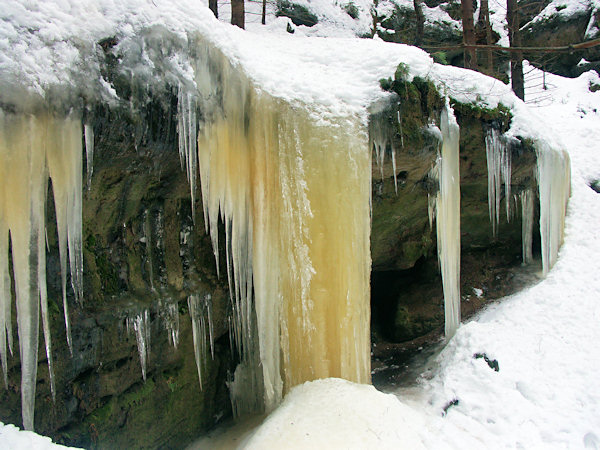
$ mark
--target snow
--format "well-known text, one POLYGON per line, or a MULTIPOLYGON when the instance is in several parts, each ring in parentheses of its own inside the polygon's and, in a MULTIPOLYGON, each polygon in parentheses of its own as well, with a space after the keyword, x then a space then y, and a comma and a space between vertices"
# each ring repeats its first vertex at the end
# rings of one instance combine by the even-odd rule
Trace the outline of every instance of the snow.
MULTIPOLYGON (((400 60, 410 66, 410 75, 430 78, 442 91, 461 101, 473 101, 492 108, 501 103, 512 109, 514 118, 509 135, 542 140, 553 148, 568 150, 572 164, 572 193, 566 218, 565 241, 555 266, 542 282, 493 306, 462 326, 415 386, 402 389, 394 396, 377 392, 374 388, 331 378, 296 387, 249 441, 249 447, 296 446, 368 448, 499 448, 598 448, 600 444, 600 349, 594 344, 600 340, 600 283, 598 275, 600 196, 587 186, 600 177, 600 93, 589 92, 590 83, 600 84, 598 75, 589 71, 573 81, 546 74, 552 92, 543 109, 522 104, 502 82, 472 72, 435 64, 424 52, 407 46, 352 38, 362 25, 342 25, 342 33, 323 26, 310 32, 299 26, 293 36, 281 32, 288 19, 277 19, 265 29, 245 32, 218 22, 200 2, 189 0, 131 0, 124 4, 115 0, 47 0, 43 2, 4 0, 0 20, 0 102, 32 108, 21 100, 25 88, 27 99, 60 97, 66 104, 73 95, 96 95, 108 101, 117 101, 115 88, 99 76, 100 49, 90 43, 116 35, 119 50, 130 57, 139 50, 134 73, 152 85, 162 76, 193 86, 192 66, 185 55, 198 32, 242 69, 259 88, 292 104, 308 105, 315 119, 326 121, 334 117, 357 116, 366 121, 366 106, 387 95, 378 88, 378 79, 390 76, 400 60), (140 36, 157 37, 170 57, 161 60, 140 36), (480 353, 498 362, 499 371, 492 370, 483 358, 472 357, 480 353), (305 37, 310 34, 335 37, 305 37)), ((51 448, 50 440, 0 423, 0 448, 51 448)), ((491 3, 492 21, 497 32, 503 10, 491 3)), ((356 3, 362 13, 369 3, 356 3)), ((320 1, 315 8, 330 11, 320 1)))
POLYGON ((11 449, 24 449, 47 450, 57 450, 61 449, 72 448, 52 443, 50 438, 42 436, 30 431, 23 431, 13 425, 0 423, 0 448, 11 449))
POLYGON ((329 379, 306 383, 295 388, 288 394, 280 407, 263 424, 248 441, 245 448, 250 449, 282 448, 291 449, 324 448, 369 449, 425 449, 421 435, 424 425, 422 416, 412 414, 411 408, 401 403, 392 395, 379 392, 373 386, 356 384, 340 379, 329 379))

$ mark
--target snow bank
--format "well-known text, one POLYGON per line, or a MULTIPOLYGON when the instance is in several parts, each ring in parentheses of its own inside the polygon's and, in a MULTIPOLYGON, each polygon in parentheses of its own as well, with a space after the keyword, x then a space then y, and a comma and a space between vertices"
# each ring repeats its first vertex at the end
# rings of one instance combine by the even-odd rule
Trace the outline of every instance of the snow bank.
POLYGON ((52 443, 52 440, 48 437, 42 436, 30 431, 23 431, 13 425, 7 424, 6 425, 0 422, 0 448, 9 449, 21 449, 54 450, 72 448, 52 443))
POLYGON ((249 440, 245 448, 252 449, 280 448, 293 449, 321 448, 370 449, 425 449, 421 435, 424 423, 421 415, 399 401, 395 396, 377 391, 373 386, 355 384, 341 379, 330 378, 297 386, 288 394, 282 404, 263 424, 249 440))

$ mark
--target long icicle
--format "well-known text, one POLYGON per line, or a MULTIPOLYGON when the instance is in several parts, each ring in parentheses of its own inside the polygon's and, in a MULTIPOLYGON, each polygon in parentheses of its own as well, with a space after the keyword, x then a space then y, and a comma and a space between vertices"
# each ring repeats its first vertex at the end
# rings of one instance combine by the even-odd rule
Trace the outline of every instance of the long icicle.
POLYGON ((447 100, 440 119, 443 139, 438 171, 439 177, 439 190, 436 203, 436 220, 438 255, 442 276, 445 311, 445 333, 447 340, 454 335, 460 324, 460 185, 459 162, 459 128, 453 113, 447 100))

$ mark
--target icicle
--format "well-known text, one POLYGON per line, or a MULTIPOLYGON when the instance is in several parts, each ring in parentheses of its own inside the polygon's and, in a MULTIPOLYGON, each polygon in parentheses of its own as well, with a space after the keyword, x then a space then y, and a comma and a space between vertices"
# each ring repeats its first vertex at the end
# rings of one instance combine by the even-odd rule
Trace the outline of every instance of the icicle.
POLYGON ((280 400, 284 390, 307 380, 331 376, 343 377, 358 382, 368 382, 370 377, 369 312, 369 248, 370 150, 375 150, 377 162, 382 163, 387 142, 378 141, 369 147, 365 131, 358 117, 347 117, 328 123, 317 123, 306 110, 256 91, 245 77, 229 65, 220 54, 203 48, 199 53, 196 75, 198 103, 204 106, 198 134, 198 162, 205 219, 219 268, 218 224, 221 220, 225 227, 226 260, 232 307, 230 332, 242 359, 230 385, 235 412, 241 413, 261 404, 263 409, 272 409, 280 400))
POLYGON ((398 193, 397 184, 397 172, 396 159, 395 150, 392 146, 391 158, 392 157, 393 174, 395 191, 396 195, 398 193))
POLYGON ((145 260, 148 273, 149 284, 151 291, 155 292, 154 281, 153 259, 152 254, 152 236, 149 211, 145 210, 143 214, 143 225, 144 239, 146 255, 145 260))
POLYGON ((147 368, 147 364, 150 357, 150 341, 151 327, 149 315, 149 310, 147 309, 131 317, 128 317, 126 321, 127 327, 127 332, 130 333, 132 329, 135 334, 138 350, 143 380, 146 381, 147 368))
POLYGON ((440 120, 443 139, 440 158, 438 160, 439 190, 436 202, 436 220, 438 255, 442 276, 445 310, 445 334, 447 339, 452 337, 460 325, 460 186, 459 163, 459 127, 447 101, 440 120))
POLYGON ((428 217, 430 229, 431 231, 433 228, 433 222, 435 218, 436 214, 436 206, 437 196, 433 196, 428 193, 428 217))
POLYGON ((191 93, 186 91, 181 84, 178 90, 178 110, 177 114, 178 126, 178 145, 181 164, 186 173, 190 186, 192 214, 193 219, 195 220, 195 209, 196 179, 198 171, 197 136, 196 100, 191 93))
POLYGON ((177 349, 179 342, 180 320, 178 302, 168 298, 163 301, 159 301, 159 305, 160 315, 163 321, 165 329, 168 334, 170 344, 176 349, 177 349))
POLYGON ((485 138, 488 175, 488 203, 490 219, 492 223, 493 236, 497 236, 497 228, 499 223, 500 217, 501 183, 503 182, 505 187, 505 200, 507 221, 510 221, 510 214, 511 162, 511 153, 510 149, 500 136, 498 130, 492 128, 487 133, 485 138))
POLYGON ((10 276, 8 268, 8 235, 12 245, 13 269, 15 285, 21 366, 21 393, 23 424, 26 429, 33 430, 35 390, 37 367, 39 316, 41 310, 50 375, 50 386, 53 397, 55 396, 53 363, 47 301, 45 266, 45 210, 48 176, 52 178, 63 280, 63 297, 68 342, 71 349, 71 339, 66 298, 66 250, 69 249, 72 282, 77 300, 82 296, 81 196, 82 138, 81 122, 76 118, 59 119, 49 114, 34 116, 0 113, 0 181, 4 187, 0 191, 0 293, 0 349, 4 374, 6 367, 7 340, 8 351, 12 351, 12 336, 10 322, 10 276))
MULTIPOLYGON (((8 231, 5 225, 3 208, 4 204, 4 200, 2 194, 0 194, 0 355, 4 381, 5 388, 8 388, 7 377, 7 354, 9 350, 12 355, 12 336, 11 313, 11 281, 9 273, 8 258, 8 231)), ((0 179, 4 179, 4 165, 0 163, 0 179)), ((0 128, 0 141, 2 141, 1 130, 0 128)))
POLYGON ((212 308, 212 301, 210 295, 201 298, 197 295, 190 295, 188 298, 188 305, 192 327, 194 350, 195 359, 199 378, 200 389, 202 389, 202 371, 206 369, 206 364, 208 352, 207 337, 207 321, 208 323, 208 331, 211 355, 214 360, 214 343, 213 339, 212 308))
POLYGON ((533 206, 533 192, 529 189, 520 192, 519 198, 520 197, 522 212, 522 256, 523 264, 530 264, 533 260, 532 252, 533 232, 534 211, 533 206))
POLYGON ((87 189, 89 190, 91 187, 91 181, 93 173, 94 146, 94 136, 93 127, 89 124, 84 124, 84 134, 86 157, 87 181, 87 189))
POLYGON ((540 208, 540 228, 542 255, 543 272, 545 276, 555 263, 557 259, 559 249, 563 241, 566 210, 570 192, 570 161, 567 153, 549 148, 547 144, 538 142, 536 147, 537 159, 537 174, 540 208))

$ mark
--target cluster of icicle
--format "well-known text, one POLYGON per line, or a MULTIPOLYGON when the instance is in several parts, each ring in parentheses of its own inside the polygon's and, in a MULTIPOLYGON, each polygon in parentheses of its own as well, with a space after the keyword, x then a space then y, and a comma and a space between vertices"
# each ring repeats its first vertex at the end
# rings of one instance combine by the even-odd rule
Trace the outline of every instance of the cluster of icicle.
POLYGON ((389 149, 391 156, 395 192, 398 193, 397 176, 396 149, 393 142, 392 137, 398 133, 400 136, 400 147, 404 147, 402 128, 402 116, 400 110, 400 105, 395 112, 395 117, 384 117, 387 111, 379 112, 372 112, 372 116, 369 125, 369 148, 375 150, 375 161, 380 173, 382 182, 384 178, 384 166, 386 153, 389 149))
POLYGON ((194 353, 199 379, 200 387, 202 390, 202 371, 206 369, 206 365, 208 358, 208 347, 210 344, 210 354, 214 360, 214 336, 212 314, 212 299, 209 293, 206 296, 192 295, 188 297, 188 305, 192 326, 194 349, 194 353))
POLYGON ((507 220, 510 220, 510 212, 511 166, 511 152, 509 147, 501 137, 498 130, 492 128, 486 133, 485 140, 488 175, 488 203, 490 220, 492 224, 493 236, 497 236, 497 229, 500 219, 500 203, 502 196, 501 186, 504 182, 505 192, 504 191, 505 198, 507 220))
POLYGON ((439 188, 436 197, 429 197, 428 210, 430 226, 436 218, 436 226, 438 257, 442 279, 444 299, 445 321, 445 333, 447 340, 454 335, 460 324, 460 252, 461 248, 460 239, 460 185, 459 162, 459 141, 460 129, 447 99, 440 120, 440 126, 442 139, 440 152, 433 170, 433 176, 438 180, 439 188))
POLYGON ((211 238, 218 272, 222 263, 219 253, 219 222, 225 227, 225 261, 232 305, 231 335, 241 360, 229 385, 236 413, 274 408, 280 400, 285 389, 308 380, 332 376, 363 382, 370 380, 369 301, 369 242, 370 220, 369 211, 371 163, 366 133, 357 117, 344 117, 337 123, 318 124, 307 109, 275 99, 255 89, 241 72, 230 65, 220 52, 205 48, 199 50, 195 72, 196 86, 180 86, 178 113, 179 148, 182 165, 188 174, 191 190, 195 190, 195 172, 199 172, 205 226, 211 238))
MULTIPOLYGON (((214 360, 214 337, 212 313, 212 297, 208 294, 203 296, 197 295, 190 295, 187 300, 191 322, 194 347, 194 354, 198 372, 200 386, 202 390, 202 372, 206 370, 208 347, 214 360)), ((125 322, 128 335, 134 332, 138 349, 143 380, 146 380, 147 369, 151 354, 150 348, 152 324, 149 309, 146 308, 126 318, 125 322)), ((169 298, 159 299, 157 306, 157 318, 167 332, 170 343, 176 350, 179 344, 180 318, 178 302, 169 298)))
MULTIPOLYGON (((544 142, 536 142, 536 177, 538 188, 541 246, 543 272, 545 276, 557 260, 559 248, 562 244, 567 203, 570 195, 570 163, 568 155, 562 151, 551 148, 544 142)), ((485 138, 488 173, 488 200, 490 219, 492 223, 493 235, 497 235, 500 217, 501 185, 503 182, 507 221, 511 220, 511 150, 497 129, 490 129, 485 138)), ((522 259, 525 264, 531 263, 533 259, 532 249, 534 212, 534 192, 530 189, 525 189, 518 194, 521 205, 522 223, 522 259)))
MULTIPOLYGON (((41 312, 50 376, 51 390, 54 398, 55 393, 46 283, 46 203, 49 177, 52 181, 58 236, 63 302, 68 344, 72 353, 72 345, 67 302, 67 254, 75 299, 81 302, 83 269, 82 250, 82 126, 80 118, 75 115, 60 117, 51 113, 40 113, 36 115, 10 113, 0 110, 0 352, 5 386, 7 382, 7 352, 13 353, 11 317, 11 279, 15 281, 17 319, 21 365, 21 388, 23 424, 26 430, 33 430, 37 366, 39 317, 41 312), (12 257, 13 274, 9 273, 9 253, 12 257)), ((91 127, 86 127, 85 140, 89 159, 88 172, 91 177, 91 159, 93 155, 93 136, 91 127)))

